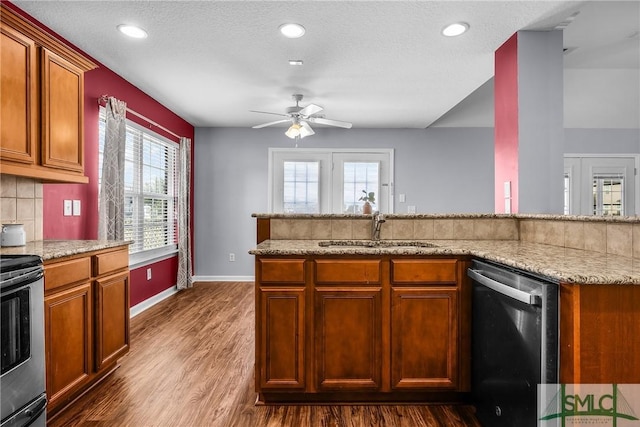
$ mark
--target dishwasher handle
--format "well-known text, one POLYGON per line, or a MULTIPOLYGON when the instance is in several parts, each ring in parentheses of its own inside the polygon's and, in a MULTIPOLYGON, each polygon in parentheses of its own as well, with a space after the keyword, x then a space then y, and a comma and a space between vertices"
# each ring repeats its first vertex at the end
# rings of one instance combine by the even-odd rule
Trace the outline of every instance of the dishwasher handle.
POLYGON ((469 268, 467 272, 468 276, 479 283, 501 294, 529 305, 537 306, 541 306, 541 297, 515 288, 490 278, 482 274, 482 270, 476 270, 469 268))

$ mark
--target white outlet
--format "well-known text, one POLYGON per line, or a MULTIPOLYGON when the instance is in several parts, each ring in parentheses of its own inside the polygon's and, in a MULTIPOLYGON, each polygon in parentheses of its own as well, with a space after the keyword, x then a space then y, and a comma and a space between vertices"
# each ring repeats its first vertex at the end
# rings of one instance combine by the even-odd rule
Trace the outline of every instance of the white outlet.
POLYGON ((63 215, 66 216, 72 216, 72 200, 64 200, 63 203, 63 210, 64 208, 63 215))
POLYGON ((80 216, 81 214, 81 201, 79 200, 73 200, 72 208, 72 212, 73 216, 80 216))
POLYGON ((407 212, 411 214, 417 213, 416 212, 416 206, 410 205, 408 206, 407 207, 407 212))
POLYGON ((229 253, 229 261, 231 262, 235 262, 235 254, 233 253, 229 253))
POLYGON ((152 270, 151 268, 147 268, 146 272, 147 280, 151 280, 152 276, 152 270))

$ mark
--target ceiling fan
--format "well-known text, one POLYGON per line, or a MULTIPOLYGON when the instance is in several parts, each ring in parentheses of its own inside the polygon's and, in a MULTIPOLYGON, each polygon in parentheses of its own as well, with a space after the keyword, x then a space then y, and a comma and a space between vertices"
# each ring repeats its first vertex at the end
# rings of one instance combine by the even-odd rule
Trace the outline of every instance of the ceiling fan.
POLYGON ((328 119, 316 115, 323 110, 323 107, 314 104, 310 104, 305 107, 300 107, 299 102, 303 99, 303 94, 293 94, 292 97, 295 101, 297 105, 286 108, 286 113, 277 113, 251 110, 251 112, 261 113, 282 116, 287 118, 257 125, 251 128, 257 129, 282 123, 291 122, 292 124, 284 134, 290 138, 302 138, 315 134, 309 123, 340 127, 348 129, 352 128, 352 123, 328 119))

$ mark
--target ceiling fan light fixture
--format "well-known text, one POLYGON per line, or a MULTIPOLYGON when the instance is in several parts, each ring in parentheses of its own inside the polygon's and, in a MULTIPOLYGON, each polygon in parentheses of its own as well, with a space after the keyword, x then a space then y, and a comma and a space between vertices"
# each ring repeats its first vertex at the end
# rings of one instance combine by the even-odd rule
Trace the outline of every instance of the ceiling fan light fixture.
POLYGON ((442 31, 442 35, 449 37, 453 37, 461 35, 467 31, 470 27, 468 23, 464 22, 457 22, 446 26, 442 31))
POLYGON ((287 24, 282 24, 279 28, 280 32, 287 38, 297 38, 301 37, 305 34, 306 30, 302 25, 294 23, 289 23, 287 24))
POLYGON ((142 28, 132 25, 125 24, 121 24, 116 27, 120 32, 132 38, 143 39, 148 37, 148 33, 142 28))
POLYGON ((301 135, 301 131, 302 127, 299 123, 295 122, 289 128, 285 133, 286 136, 292 139, 293 139, 301 135))

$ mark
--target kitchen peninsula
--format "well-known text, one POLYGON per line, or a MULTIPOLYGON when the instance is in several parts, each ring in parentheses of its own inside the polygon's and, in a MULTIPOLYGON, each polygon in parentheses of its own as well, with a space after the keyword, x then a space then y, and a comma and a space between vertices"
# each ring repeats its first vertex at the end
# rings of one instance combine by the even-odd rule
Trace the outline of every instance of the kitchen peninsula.
POLYGON ((256 256, 256 389, 262 402, 347 402, 448 401, 465 400, 470 389, 471 282, 465 272, 473 259, 483 259, 535 274, 559 283, 560 319, 560 353, 559 380, 564 383, 640 383, 640 220, 633 218, 608 218, 543 215, 387 215, 381 230, 381 242, 370 246, 361 244, 371 238, 371 216, 256 214, 258 246, 249 252, 256 256))

